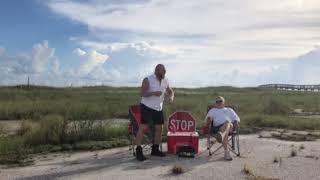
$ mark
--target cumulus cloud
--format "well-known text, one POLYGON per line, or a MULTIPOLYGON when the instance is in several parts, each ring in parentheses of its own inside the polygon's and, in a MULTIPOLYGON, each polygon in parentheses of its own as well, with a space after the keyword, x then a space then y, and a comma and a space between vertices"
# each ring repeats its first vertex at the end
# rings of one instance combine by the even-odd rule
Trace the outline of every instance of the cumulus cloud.
POLYGON ((88 43, 84 43, 73 51, 74 59, 76 66, 68 67, 60 67, 58 59, 55 54, 54 48, 50 48, 47 41, 35 45, 29 55, 17 56, 10 56, 3 50, 0 56, 0 65, 1 79, 0 84, 5 85, 25 83, 29 75, 33 83, 38 84, 60 86, 68 86, 71 84, 75 86, 96 85, 133 86, 139 86, 143 78, 152 73, 156 64, 161 63, 165 64, 167 68, 167 75, 171 81, 171 85, 175 87, 195 87, 228 85, 239 86, 256 86, 262 84, 273 83, 312 84, 319 84, 320 82, 316 75, 320 70, 320 49, 316 48, 296 58, 290 59, 278 59, 262 61, 258 60, 254 61, 250 60, 242 61, 210 61, 206 63, 194 61, 177 61, 175 54, 170 51, 164 50, 146 42, 124 43, 106 43, 106 44, 94 42, 88 43))
POLYGON ((16 55, 12 56, 7 54, 3 47, 0 56, 0 70, 1 78, 0 83, 3 85, 7 85, 25 83, 27 78, 28 77, 32 78, 36 83, 41 84, 48 84, 55 81, 50 81, 50 79, 54 79, 59 75, 60 71, 59 63, 57 59, 54 54, 55 54, 55 48, 50 48, 47 41, 42 42, 44 43, 35 44, 33 47, 32 52, 26 55, 16 55))
POLYGON ((273 63, 267 71, 261 71, 257 76, 261 77, 256 80, 254 84, 260 83, 261 84, 276 83, 299 84, 320 84, 320 81, 317 75, 320 70, 320 48, 314 48, 314 49, 295 58, 285 61, 281 64, 276 65, 273 63))
POLYGON ((59 69, 59 65, 54 56, 55 52, 55 49, 48 46, 48 41, 45 41, 41 44, 34 44, 31 56, 32 65, 31 63, 32 73, 43 73, 47 71, 51 71, 57 73, 59 69))
POLYGON ((300 84, 320 84, 320 80, 319 79, 318 74, 320 71, 320 48, 315 48, 315 49, 297 58, 291 65, 291 70, 290 79, 291 83, 296 82, 300 84))
POLYGON ((73 50, 73 66, 60 67, 59 61, 55 54, 55 49, 50 47, 47 41, 42 42, 44 43, 35 44, 31 53, 21 56, 13 56, 7 55, 4 49, 1 52, 0 57, 1 85, 8 85, 26 83, 28 76, 34 84, 38 84, 60 86, 68 86, 71 84, 79 86, 90 85, 101 85, 101 84, 118 86, 127 85, 135 86, 139 85, 142 78, 153 71, 155 64, 168 62, 172 56, 167 50, 151 45, 145 42, 125 43, 103 44, 94 42, 86 43, 82 46, 73 50))
MULTIPOLYGON (((95 68, 86 76, 90 82, 97 82, 100 84, 124 85, 135 86, 140 85, 142 78, 153 72, 154 66, 158 63, 162 63, 166 65, 168 70, 168 75, 170 78, 173 86, 186 87, 211 86, 223 85, 246 86, 256 86, 261 84, 272 83, 315 83, 320 82, 316 79, 315 72, 320 70, 319 66, 315 66, 317 57, 320 58, 318 50, 313 50, 296 58, 282 59, 250 60, 206 61, 208 62, 199 61, 177 60, 177 54, 157 47, 146 42, 126 43, 109 43, 87 42, 80 43, 83 48, 96 49, 109 55, 108 61, 95 68)), ((75 51, 79 54, 85 54, 77 48, 75 51)))
POLYGON ((78 70, 79 75, 81 75, 81 76, 89 74, 93 69, 102 65, 106 62, 109 57, 107 54, 100 53, 94 50, 87 52, 79 48, 78 48, 73 51, 73 52, 79 59, 80 66, 78 70))
POLYGON ((152 45, 146 42, 122 43, 109 43, 87 42, 82 42, 82 47, 88 49, 87 51, 80 48, 75 49, 73 52, 79 59, 75 59, 81 61, 78 72, 86 82, 90 83, 95 82, 98 84, 105 84, 121 86, 122 85, 131 85, 135 86, 139 85, 142 78, 149 73, 153 72, 154 66, 158 63, 167 63, 175 56, 166 50, 152 45))

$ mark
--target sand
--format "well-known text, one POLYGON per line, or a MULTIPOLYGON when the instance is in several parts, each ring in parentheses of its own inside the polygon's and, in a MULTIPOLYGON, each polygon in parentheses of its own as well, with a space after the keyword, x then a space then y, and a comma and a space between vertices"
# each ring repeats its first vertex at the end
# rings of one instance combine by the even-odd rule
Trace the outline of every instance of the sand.
MULTIPOLYGON (((217 180, 221 179, 248 179, 248 176, 242 171, 245 165, 251 169, 255 175, 273 178, 293 180, 297 179, 320 180, 320 141, 298 142, 292 142, 272 139, 258 138, 257 134, 253 135, 241 135, 240 139, 241 157, 234 157, 234 161, 228 162, 223 160, 223 150, 210 157, 208 155, 208 151, 206 151, 206 140, 202 139, 200 143, 201 151, 195 158, 179 158, 174 155, 168 155, 164 158, 152 157, 148 155, 150 151, 145 152, 149 159, 144 162, 140 162, 136 161, 127 147, 92 152, 58 153, 37 157, 33 165, 25 167, 1 167, 0 172, 0 179, 65 179, 106 179, 110 180, 115 179, 125 180, 134 179, 145 180, 158 179, 213 179, 217 180), (173 175, 171 171, 174 165, 182 166, 185 172, 179 175, 173 175), (297 150, 297 156, 293 157, 290 156, 292 147, 297 150), (272 162, 276 156, 281 161, 277 163, 272 162), (304 149, 300 149, 301 144, 303 144, 304 149)), ((167 145, 163 144, 164 148, 167 145)))

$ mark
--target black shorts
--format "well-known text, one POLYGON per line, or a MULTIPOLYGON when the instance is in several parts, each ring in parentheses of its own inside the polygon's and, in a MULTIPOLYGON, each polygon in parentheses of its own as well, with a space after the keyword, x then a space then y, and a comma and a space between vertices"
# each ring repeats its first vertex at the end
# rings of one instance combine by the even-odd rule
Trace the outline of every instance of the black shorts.
POLYGON ((217 134, 220 129, 224 124, 223 124, 216 126, 212 126, 211 131, 213 134, 217 134))
POLYGON ((157 111, 148 107, 145 105, 141 103, 140 103, 141 121, 142 124, 147 124, 160 125, 164 124, 164 118, 163 111, 157 111))

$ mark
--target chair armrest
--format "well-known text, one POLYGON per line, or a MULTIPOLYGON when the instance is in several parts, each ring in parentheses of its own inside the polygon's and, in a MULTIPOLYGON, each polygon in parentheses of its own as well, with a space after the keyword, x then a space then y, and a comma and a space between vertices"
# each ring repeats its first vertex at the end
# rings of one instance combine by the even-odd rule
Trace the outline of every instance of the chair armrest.
POLYGON ((240 123, 236 121, 232 123, 233 125, 233 132, 234 132, 238 133, 240 128, 239 124, 240 123), (236 126, 236 124, 237 124, 237 125, 236 126))
POLYGON ((202 129, 202 134, 205 135, 209 134, 209 131, 210 127, 206 126, 205 125, 202 129))

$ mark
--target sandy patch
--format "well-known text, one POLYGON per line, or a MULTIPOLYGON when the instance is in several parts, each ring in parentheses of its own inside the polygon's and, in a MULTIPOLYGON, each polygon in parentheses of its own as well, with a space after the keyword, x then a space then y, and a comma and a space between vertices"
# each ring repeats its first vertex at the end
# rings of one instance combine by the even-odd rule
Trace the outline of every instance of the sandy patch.
POLYGON ((302 179, 315 180, 320 178, 320 160, 316 159, 320 157, 320 141, 296 142, 292 142, 272 139, 258 138, 258 135, 240 135, 240 141, 241 157, 234 157, 233 161, 229 162, 223 161, 223 151, 217 154, 209 157, 205 147, 205 139, 201 140, 201 152, 193 159, 179 158, 174 155, 168 155, 164 158, 151 157, 148 155, 149 160, 142 162, 136 161, 127 147, 101 151, 89 152, 65 153, 50 154, 43 157, 38 157, 34 165, 26 167, 8 168, 1 167, 0 172, 0 179, 68 179, 136 179, 211 179, 247 179, 247 176, 242 171, 245 164, 253 170, 254 174, 261 176, 292 180, 297 179, 302 179), (172 175, 171 170, 174 165, 180 165, 185 169, 185 173, 178 175, 172 175), (296 148, 298 153, 296 157, 290 157, 291 148, 296 148), (275 163, 273 161, 275 157, 281 158, 281 162, 275 163), (300 149, 301 144, 303 144, 304 149, 300 149))

